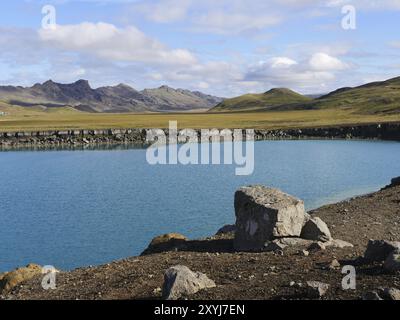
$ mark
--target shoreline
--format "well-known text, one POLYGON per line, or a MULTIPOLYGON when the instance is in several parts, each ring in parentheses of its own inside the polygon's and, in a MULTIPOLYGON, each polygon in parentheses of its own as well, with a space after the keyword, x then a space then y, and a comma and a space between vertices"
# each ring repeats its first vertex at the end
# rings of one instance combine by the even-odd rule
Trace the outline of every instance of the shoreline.
MULTIPOLYGON (((59 147, 102 146, 107 146, 118 145, 122 146, 131 145, 143 146, 150 143, 146 141, 146 132, 153 129, 141 129, 132 129, 81 130, 39 131, 9 132, 0 132, 0 149, 10 149, 24 147, 34 148, 59 147)), ((381 123, 362 125, 338 126, 295 129, 255 129, 255 141, 270 140, 300 140, 313 139, 334 140, 338 139, 343 140, 371 140, 400 141, 400 122, 381 123)), ((196 129, 197 134, 200 135, 201 129, 196 129)), ((168 136, 168 129, 162 129, 167 134, 168 136)))
MULTIPOLYGON (((370 239, 384 239, 390 241, 399 241, 400 222, 398 218, 400 198, 400 178, 394 178, 392 183, 378 191, 354 197, 337 203, 325 205, 309 212, 313 217, 320 217, 327 223, 335 239, 341 239, 351 243, 354 247, 329 247, 311 251, 305 255, 300 247, 286 248, 282 253, 270 252, 247 252, 235 251, 232 246, 234 233, 228 232, 201 239, 185 239, 161 245, 160 249, 147 251, 151 245, 139 256, 134 256, 96 266, 82 267, 69 271, 58 271, 57 276, 57 289, 44 291, 41 285, 42 274, 34 275, 8 292, 0 293, 0 299, 69 300, 149 299, 154 300, 162 300, 161 291, 165 270, 174 265, 180 264, 204 273, 214 280, 217 287, 201 291, 190 297, 195 300, 230 300, 234 299, 257 300, 261 299, 272 300, 310 299, 303 291, 301 284, 310 281, 323 281, 331 286, 323 300, 361 300, 365 294, 383 287, 400 289, 400 274, 383 271, 380 263, 367 261, 362 258, 370 239), (351 265, 357 269, 357 290, 342 290, 341 285, 343 277, 340 266, 351 265), (86 283, 83 290, 79 283, 86 283), (332 267, 334 261, 336 266, 332 267)), ((33 271, 38 265, 29 265, 33 271)))

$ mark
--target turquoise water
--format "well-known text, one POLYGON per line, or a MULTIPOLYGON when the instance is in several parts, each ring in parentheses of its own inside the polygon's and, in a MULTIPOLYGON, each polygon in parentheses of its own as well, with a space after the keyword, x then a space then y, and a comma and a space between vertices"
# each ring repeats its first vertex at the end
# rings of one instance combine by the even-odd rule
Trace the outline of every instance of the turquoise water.
POLYGON ((43 265, 53 265, 62 269, 105 263, 117 259, 139 254, 154 236, 170 232, 179 232, 193 238, 211 235, 222 225, 234 222, 233 194, 240 186, 257 183, 280 188, 305 200, 308 209, 375 190, 389 183, 390 179, 400 175, 400 144, 396 142, 344 141, 264 141, 255 143, 255 170, 253 175, 239 177, 234 174, 234 166, 228 165, 210 166, 151 166, 147 164, 144 149, 72 151, 14 151, 0 152, 0 272, 33 262, 43 265))

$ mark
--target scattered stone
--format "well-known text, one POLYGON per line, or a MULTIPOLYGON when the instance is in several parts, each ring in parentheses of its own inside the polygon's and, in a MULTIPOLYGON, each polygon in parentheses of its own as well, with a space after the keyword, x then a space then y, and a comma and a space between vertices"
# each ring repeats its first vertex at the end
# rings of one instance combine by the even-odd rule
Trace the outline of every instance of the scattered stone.
POLYGON ((37 275, 42 274, 42 267, 38 265, 34 264, 30 264, 25 267, 16 269, 16 270, 2 274, 0 277, 0 295, 8 292, 17 286, 21 283, 31 279, 37 275))
POLYGON ((308 257, 310 253, 308 253, 310 252, 306 250, 302 250, 301 252, 303 256, 308 257))
POLYGON ((153 294, 156 295, 160 294, 162 291, 163 290, 159 287, 153 290, 153 294))
POLYGON ((354 246, 354 245, 348 242, 338 239, 332 239, 324 244, 326 247, 330 247, 342 249, 347 248, 353 248, 354 246))
POLYGON ((312 240, 327 242, 331 240, 332 239, 331 234, 328 227, 324 221, 317 217, 316 217, 309 219, 304 226, 301 232, 301 238, 305 239, 312 240))
POLYGON ((327 292, 329 288, 329 286, 328 284, 316 281, 308 281, 306 282, 307 286, 307 295, 311 298, 320 298, 324 296, 327 292))
POLYGON ((362 295, 362 300, 383 300, 376 291, 369 291, 371 292, 367 292, 362 295))
POLYGON ((400 300, 400 290, 395 288, 381 288, 379 294, 381 296, 386 300, 393 300, 397 301, 400 300))
POLYGON ((276 237, 299 237, 306 218, 304 206, 304 202, 279 190, 262 186, 250 186, 241 188, 236 192, 235 197, 236 230, 234 242, 234 249, 241 251, 256 251, 264 249, 264 244, 276 237))
POLYGON ((400 249, 396 249, 391 253, 389 255, 385 261, 384 266, 385 269, 390 272, 395 272, 400 271, 400 249))
POLYGON ((179 265, 169 268, 165 273, 164 278, 164 282, 162 292, 163 298, 169 300, 177 300, 185 296, 188 296, 194 294, 199 291, 206 288, 212 288, 216 286, 215 282, 207 277, 205 274, 198 272, 194 272, 185 266, 179 265))
POLYGON ((388 257, 390 253, 397 249, 400 249, 400 242, 392 242, 384 240, 369 240, 366 251, 365 250, 364 257, 365 259, 372 262, 380 262, 385 261, 388 257))
POLYGON ((176 233, 168 233, 170 234, 166 234, 153 238, 153 239, 146 250, 141 254, 144 255, 163 252, 168 251, 176 251, 179 249, 184 247, 185 243, 188 239, 188 238, 180 234, 176 233))
POLYGON ((236 231, 236 226, 234 225, 226 225, 224 226, 217 231, 216 235, 228 234, 233 233, 236 231))
POLYGON ((328 268, 332 270, 334 270, 340 268, 341 266, 340 262, 336 259, 335 259, 329 264, 328 268))

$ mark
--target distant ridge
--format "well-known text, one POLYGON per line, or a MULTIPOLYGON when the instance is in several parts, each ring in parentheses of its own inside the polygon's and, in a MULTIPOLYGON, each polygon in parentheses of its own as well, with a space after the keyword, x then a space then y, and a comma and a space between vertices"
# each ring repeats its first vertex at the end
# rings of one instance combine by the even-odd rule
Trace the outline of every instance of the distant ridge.
POLYGON ((211 112, 230 111, 251 111, 261 109, 266 110, 275 106, 284 105, 288 105, 296 103, 305 102, 311 101, 312 99, 286 88, 274 88, 262 94, 247 94, 234 98, 225 100, 209 111, 211 112))
POLYGON ((344 87, 324 95, 313 97, 301 95, 288 89, 273 89, 263 94, 249 94, 234 98, 225 100, 209 111, 216 112, 264 111, 282 111, 305 110, 334 109, 350 110, 355 113, 362 114, 396 114, 400 113, 400 77, 396 77, 385 81, 380 81, 368 83, 357 87, 344 87))
POLYGON ((180 89, 175 89, 165 86, 155 89, 146 89, 142 91, 138 91, 131 87, 125 84, 121 84, 114 86, 109 86, 93 89, 87 80, 82 79, 66 85, 49 80, 41 84, 37 83, 31 87, 11 86, 0 86, 0 100, 15 105, 26 107, 36 107, 38 106, 47 108, 62 107, 71 107, 77 110, 88 112, 156 112, 185 111, 199 109, 209 109, 222 101, 222 98, 204 94, 197 91, 192 91, 180 89))

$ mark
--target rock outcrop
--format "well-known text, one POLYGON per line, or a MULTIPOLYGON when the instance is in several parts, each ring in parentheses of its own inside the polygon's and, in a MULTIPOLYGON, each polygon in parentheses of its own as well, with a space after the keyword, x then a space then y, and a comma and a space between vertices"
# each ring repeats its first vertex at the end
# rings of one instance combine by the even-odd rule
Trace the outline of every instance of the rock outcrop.
POLYGON ((168 233, 170 234, 166 234, 158 236, 152 239, 151 243, 149 245, 146 249, 142 254, 142 255, 158 253, 166 251, 170 251, 174 249, 178 249, 185 245, 186 241, 188 241, 188 238, 178 233, 168 233))
POLYGON ((306 217, 304 206, 304 202, 279 190, 258 185, 256 186, 243 187, 236 192, 235 197, 236 230, 234 242, 234 248, 237 250, 262 250, 266 242, 278 237, 299 237, 304 224, 306 217))
POLYGON ((16 269, 16 270, 5 273, 0 276, 0 294, 4 294, 8 292, 23 282, 29 280, 38 275, 42 274, 42 267, 38 265, 34 264, 30 264, 25 267, 16 269))
POLYGON ((164 282, 162 290, 162 294, 164 299, 171 300, 177 300, 183 297, 189 296, 203 289, 212 288, 216 286, 215 282, 207 277, 205 274, 198 272, 194 272, 185 266, 180 265, 169 268, 165 273, 164 276, 164 282))

